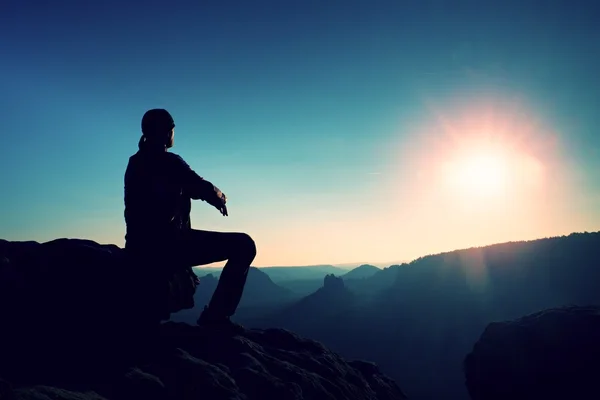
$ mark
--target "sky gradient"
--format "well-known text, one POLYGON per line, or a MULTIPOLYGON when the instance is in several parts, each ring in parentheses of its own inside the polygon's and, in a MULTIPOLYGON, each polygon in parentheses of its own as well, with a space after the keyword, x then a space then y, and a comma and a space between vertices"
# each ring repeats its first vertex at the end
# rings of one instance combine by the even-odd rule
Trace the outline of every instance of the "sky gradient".
POLYGON ((193 228, 248 232, 258 244, 257 266, 410 260, 430 253, 513 240, 532 239, 600 228, 600 139, 598 109, 600 102, 600 31, 596 26, 600 13, 592 2, 540 1, 472 2, 428 1, 265 1, 239 2, 145 1, 143 6, 125 2, 59 1, 52 3, 9 0, 0 4, 0 107, 3 144, 0 148, 0 239, 44 241, 59 237, 87 238, 104 243, 124 244, 123 177, 128 157, 137 151, 141 117, 148 108, 168 108, 177 123, 174 148, 199 174, 220 187, 229 198, 227 219, 206 203, 194 202, 192 213, 193 228), (470 168, 464 162, 495 153, 503 165, 500 179, 476 162, 470 168), (473 172, 495 180, 489 193, 472 184, 473 172))

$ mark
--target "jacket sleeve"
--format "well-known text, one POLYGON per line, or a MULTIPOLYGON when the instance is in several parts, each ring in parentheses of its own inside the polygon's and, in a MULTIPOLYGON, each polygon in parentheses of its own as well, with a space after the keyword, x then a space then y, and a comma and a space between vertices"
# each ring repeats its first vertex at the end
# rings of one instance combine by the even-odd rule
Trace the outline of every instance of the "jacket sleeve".
POLYGON ((174 158, 176 174, 188 196, 195 200, 202 200, 207 202, 216 207, 223 203, 221 191, 210 182, 200 176, 178 155, 173 154, 174 158))

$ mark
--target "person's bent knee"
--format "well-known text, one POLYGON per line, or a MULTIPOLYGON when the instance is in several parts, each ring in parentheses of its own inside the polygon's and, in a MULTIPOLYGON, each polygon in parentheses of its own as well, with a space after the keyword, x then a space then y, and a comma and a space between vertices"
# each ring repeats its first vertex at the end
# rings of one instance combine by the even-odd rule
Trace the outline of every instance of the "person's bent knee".
POLYGON ((249 258, 254 259, 257 253, 256 245, 253 239, 248 234, 244 233, 240 233, 238 237, 238 248, 241 254, 249 258))

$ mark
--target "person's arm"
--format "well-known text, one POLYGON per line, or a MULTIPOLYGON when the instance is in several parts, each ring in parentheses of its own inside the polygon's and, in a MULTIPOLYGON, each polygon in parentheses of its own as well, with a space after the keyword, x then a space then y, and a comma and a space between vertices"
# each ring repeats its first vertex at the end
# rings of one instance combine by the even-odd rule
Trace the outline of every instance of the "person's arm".
POLYGON ((210 182, 198 175, 180 156, 173 154, 175 161, 177 174, 183 184, 184 190, 193 200, 202 200, 212 205, 225 215, 227 215, 227 210, 225 206, 226 201, 226 197, 224 193, 210 182))

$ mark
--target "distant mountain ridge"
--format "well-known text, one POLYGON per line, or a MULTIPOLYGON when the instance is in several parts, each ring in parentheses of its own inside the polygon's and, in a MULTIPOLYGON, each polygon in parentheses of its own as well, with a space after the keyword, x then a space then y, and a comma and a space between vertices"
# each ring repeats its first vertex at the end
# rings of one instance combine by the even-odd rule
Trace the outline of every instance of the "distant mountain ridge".
POLYGON ((379 364, 384 372, 403 382, 410 399, 444 398, 467 400, 461 362, 488 323, 510 319, 543 309, 568 305, 600 305, 600 232, 586 232, 551 238, 489 245, 425 256, 406 264, 390 266, 367 278, 344 280, 345 291, 316 291, 327 295, 308 295, 279 319, 268 320, 272 325, 292 328, 301 334, 308 334, 348 357, 372 359, 379 364), (352 293, 352 300, 345 295, 346 290, 352 293))
POLYGON ((370 277, 374 275, 381 270, 381 269, 373 265, 367 264, 363 264, 353 269, 346 273, 341 276, 344 280, 355 279, 362 279, 370 277))
POLYGON ((370 296, 375 296, 383 291, 392 287, 396 281, 399 271, 409 264, 403 264, 401 265, 393 265, 376 271, 371 269, 372 275, 359 279, 349 279, 345 278, 346 284, 347 287, 356 294, 370 296))
MULTIPOLYGON (((264 272, 275 282, 280 281, 302 279, 317 279, 322 280, 326 274, 335 274, 340 275, 348 272, 349 269, 323 264, 325 265, 297 266, 280 266, 258 267, 254 267, 264 272)), ((223 267, 205 267, 199 266, 194 268, 194 272, 199 276, 203 276, 209 273, 219 277, 223 267)))
POLYGON ((279 267, 265 267, 259 268, 264 272, 276 283, 282 281, 302 279, 323 279, 325 276, 330 274, 339 275, 346 273, 348 270, 330 265, 318 265, 314 266, 301 266, 279 267))

